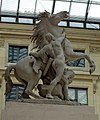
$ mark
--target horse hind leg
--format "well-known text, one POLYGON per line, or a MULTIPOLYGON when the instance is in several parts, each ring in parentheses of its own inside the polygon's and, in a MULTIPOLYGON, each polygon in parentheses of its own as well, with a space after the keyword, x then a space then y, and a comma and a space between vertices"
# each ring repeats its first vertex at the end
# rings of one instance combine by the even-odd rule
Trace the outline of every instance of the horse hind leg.
POLYGON ((16 70, 15 69, 14 74, 17 80, 21 83, 22 83, 22 86, 23 84, 25 88, 23 92, 22 97, 25 98, 29 99, 30 98, 29 95, 34 96, 32 97, 38 98, 40 96, 35 95, 32 91, 34 87, 35 87, 39 80, 38 78, 41 76, 41 73, 38 74, 38 77, 33 80, 33 79, 28 82, 27 82, 19 77, 17 73, 16 74, 16 70))
POLYGON ((34 80, 30 80, 28 83, 27 87, 25 91, 26 94, 30 95, 35 98, 41 98, 39 96, 32 92, 32 91, 36 85, 36 83, 34 83, 34 80))
POLYGON ((24 90, 22 94, 22 98, 29 99, 30 98, 28 94, 25 93, 25 89, 26 89, 28 83, 24 80, 19 77, 16 72, 16 71, 15 69, 14 74, 17 80, 21 83, 22 83, 23 87, 24 85, 24 90))
POLYGON ((41 70, 40 73, 37 77, 36 75, 36 79, 35 77, 34 80, 32 79, 29 81, 25 91, 26 94, 30 95, 35 98, 41 98, 41 97, 32 92, 32 91, 36 85, 37 85, 40 78, 40 74, 42 74, 41 70))
POLYGON ((27 84, 27 82, 20 78, 16 72, 16 71, 15 69, 14 74, 17 80, 21 83, 22 83, 22 86, 23 84, 25 88, 27 84))

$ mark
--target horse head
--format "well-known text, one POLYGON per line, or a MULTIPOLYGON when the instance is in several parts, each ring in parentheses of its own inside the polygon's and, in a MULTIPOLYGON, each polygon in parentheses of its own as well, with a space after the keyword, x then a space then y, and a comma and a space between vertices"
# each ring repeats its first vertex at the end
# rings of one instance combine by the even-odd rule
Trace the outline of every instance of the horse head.
POLYGON ((58 13, 50 15, 50 13, 46 11, 45 12, 41 12, 38 16, 38 19, 41 20, 47 19, 54 24, 56 23, 57 24, 62 20, 65 18, 68 18, 69 16, 69 12, 65 11, 62 11, 58 13))
POLYGON ((50 20, 52 23, 53 24, 58 25, 59 22, 65 18, 68 18, 69 16, 69 12, 65 11, 62 11, 56 14, 54 14, 50 16, 50 20))
POLYGON ((41 12, 38 16, 38 19, 41 20, 47 18, 49 18, 50 14, 50 13, 45 10, 45 12, 41 12))
MULTIPOLYGON (((69 17, 69 13, 66 11, 62 11, 56 14, 51 15, 49 12, 45 11, 46 12, 42 12, 38 15, 38 19, 41 21, 37 24, 37 26, 34 30, 33 37, 32 41, 37 43, 35 44, 41 49, 45 44, 46 46, 47 42, 46 37, 45 39, 46 34, 51 33, 55 38, 59 38, 59 36, 62 36, 63 30, 58 27, 58 23, 65 18, 69 17)), ((64 36, 65 38, 65 35, 64 36)))

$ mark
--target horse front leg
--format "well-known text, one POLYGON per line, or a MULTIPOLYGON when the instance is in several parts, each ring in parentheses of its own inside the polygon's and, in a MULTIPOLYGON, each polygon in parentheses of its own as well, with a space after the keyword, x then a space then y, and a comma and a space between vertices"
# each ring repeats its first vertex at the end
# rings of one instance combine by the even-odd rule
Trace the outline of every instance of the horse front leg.
POLYGON ((76 60, 81 58, 85 58, 88 62, 90 66, 89 74, 90 72, 90 74, 94 72, 95 70, 95 65, 94 61, 90 58, 90 56, 84 53, 73 52, 69 54, 70 62, 72 60, 76 60))

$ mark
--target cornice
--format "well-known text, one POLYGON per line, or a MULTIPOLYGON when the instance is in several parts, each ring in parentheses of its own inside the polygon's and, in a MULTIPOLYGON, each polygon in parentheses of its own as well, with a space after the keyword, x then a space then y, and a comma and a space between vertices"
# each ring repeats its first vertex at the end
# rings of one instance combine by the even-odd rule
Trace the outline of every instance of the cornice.
POLYGON ((0 40, 0 47, 4 47, 5 41, 2 37, 0 40))
POLYGON ((85 42, 86 41, 88 43, 93 43, 91 44, 96 43, 94 44, 98 43, 96 44, 100 43, 100 31, 98 30, 94 30, 82 29, 70 28, 66 28, 65 30, 67 34, 68 39, 72 40, 73 41, 78 41, 85 42))
POLYGON ((35 28, 31 25, 27 25, 15 24, 6 24, 8 23, 4 24, 5 23, 0 23, 0 37, 6 37, 7 35, 7 37, 11 36, 11 35, 16 37, 17 36, 21 36, 19 37, 23 36, 24 38, 24 36, 29 38, 32 34, 33 32, 33 28, 35 28))
MULTIPOLYGON (((67 36, 67 38, 71 41, 80 42, 78 41, 83 42, 94 44, 94 43, 96 44, 100 44, 100 31, 98 30, 81 29, 76 28, 64 28, 66 32, 67 36)), ((33 31, 34 26, 32 25, 26 25, 18 24, 14 24, 0 23, 0 37, 8 37, 8 38, 12 36, 15 37, 20 37, 30 39, 31 35, 32 37, 33 31)))
POLYGON ((92 74, 94 75, 86 74, 75 74, 75 79, 84 80, 98 80, 96 79, 100 78, 100 75, 96 75, 92 74))
POLYGON ((90 47, 89 45, 89 49, 90 53, 99 54, 100 54, 100 46, 91 45, 90 47))

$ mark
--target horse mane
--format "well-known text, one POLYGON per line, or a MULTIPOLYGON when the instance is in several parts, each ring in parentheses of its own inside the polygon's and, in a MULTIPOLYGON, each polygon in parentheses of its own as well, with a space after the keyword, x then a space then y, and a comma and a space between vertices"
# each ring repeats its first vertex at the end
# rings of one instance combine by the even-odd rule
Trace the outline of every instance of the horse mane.
POLYGON ((40 21, 36 26, 34 29, 33 35, 32 36, 32 40, 33 44, 37 45, 36 46, 35 49, 36 47, 40 49, 44 47, 44 46, 48 44, 48 42, 45 37, 47 34, 48 33, 50 32, 52 35, 51 31, 53 31, 54 32, 52 27, 55 26, 56 26, 57 29, 58 24, 64 17, 68 17, 67 12, 68 11, 63 11, 56 14, 50 15, 50 13, 46 11, 41 13, 38 15, 38 17, 40 21), (49 29, 50 28, 50 26, 52 30, 49 29), (53 24, 52 25, 52 26, 49 25, 53 24))
POLYGON ((40 23, 40 26, 39 24, 34 28, 34 32, 32 36, 32 40, 33 44, 35 44, 37 45, 34 47, 38 47, 40 49, 46 45, 47 43, 45 39, 44 27, 43 29, 40 23))
POLYGON ((38 48, 40 49, 44 47, 44 46, 48 44, 48 43, 45 38, 46 31, 45 30, 44 23, 45 25, 45 19, 47 18, 48 18, 49 13, 46 11, 44 12, 39 14, 38 17, 40 18, 40 22, 37 24, 36 25, 34 29, 33 28, 34 31, 32 36, 32 40, 33 44, 37 45, 33 48, 39 47, 38 48), (45 16, 46 14, 46 18, 45 16), (42 19, 43 17, 44 19, 42 19))

